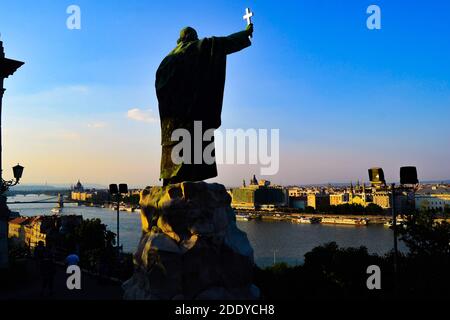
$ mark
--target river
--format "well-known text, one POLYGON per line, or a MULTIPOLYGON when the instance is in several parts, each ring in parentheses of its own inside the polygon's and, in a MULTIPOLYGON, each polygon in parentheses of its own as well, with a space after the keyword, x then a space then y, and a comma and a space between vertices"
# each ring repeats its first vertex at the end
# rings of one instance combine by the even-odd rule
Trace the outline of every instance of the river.
MULTIPOLYGON (((370 225, 365 227, 334 225, 308 224, 293 224, 289 222, 243 221, 238 221, 238 227, 246 233, 254 249, 256 263, 262 267, 271 265, 274 261, 279 262, 285 262, 292 265, 302 263, 304 259, 304 254, 315 247, 328 242, 335 241, 340 247, 353 247, 366 246, 371 253, 383 254, 392 249, 393 237, 391 230, 381 225, 370 225)), ((134 252, 139 241, 141 226, 140 215, 136 213, 120 212, 120 241, 125 251, 134 252)), ((73 204, 66 204, 62 214, 74 214, 81 215, 86 219, 99 218, 112 231, 116 232, 116 212, 112 210, 94 207, 77 206, 73 204)), ((52 214, 50 210, 55 206, 54 204, 36 203, 30 204, 23 203, 19 204, 9 204, 10 210, 19 212, 23 216, 48 215, 52 214)), ((50 198, 51 196, 39 195, 8 197, 8 202, 21 202, 42 201, 50 198)), ((399 249, 404 250, 403 244, 399 242, 399 249)))

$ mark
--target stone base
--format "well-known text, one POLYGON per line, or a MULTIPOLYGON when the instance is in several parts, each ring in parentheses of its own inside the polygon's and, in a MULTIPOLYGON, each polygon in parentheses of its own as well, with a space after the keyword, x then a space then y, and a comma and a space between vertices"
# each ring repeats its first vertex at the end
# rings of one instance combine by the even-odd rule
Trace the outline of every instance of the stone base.
POLYGON ((252 283, 254 263, 253 250, 245 233, 237 228, 234 210, 230 206, 231 198, 223 185, 200 182, 183 182, 183 183, 161 187, 146 188, 141 193, 140 203, 143 232, 138 249, 134 256, 135 270, 133 277, 123 284, 125 299, 133 300, 138 299, 167 300, 185 299, 190 300, 259 299, 259 290, 252 283))

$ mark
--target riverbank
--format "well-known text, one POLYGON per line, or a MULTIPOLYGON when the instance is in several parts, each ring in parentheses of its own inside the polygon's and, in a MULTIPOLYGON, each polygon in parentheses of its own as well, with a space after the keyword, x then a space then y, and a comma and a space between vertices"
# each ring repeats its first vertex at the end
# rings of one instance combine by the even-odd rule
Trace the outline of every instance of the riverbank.
MULTIPOLYGON (((246 232, 255 253, 255 262, 261 267, 271 266, 275 262, 285 262, 292 266, 302 263, 305 253, 320 245, 335 240, 341 247, 353 247, 366 246, 371 253, 384 254, 392 249, 392 230, 382 225, 370 225, 366 227, 358 227, 347 225, 310 224, 299 224, 284 220, 273 220, 269 218, 264 220, 238 221, 238 228, 246 232)), ((135 252, 141 236, 141 219, 138 213, 121 212, 119 216, 120 236, 120 243, 123 248, 124 252, 135 252)), ((60 214, 77 215, 82 215, 84 219, 99 219, 108 226, 109 230, 115 232, 117 228, 117 215, 115 211, 107 208, 84 206, 77 206, 73 204, 67 204, 60 214)), ((11 206, 11 210, 19 212, 24 216, 50 215, 54 204, 44 203, 18 203, 11 206)), ((45 200, 46 196, 19 196, 7 200, 12 201, 34 201, 45 200)))
POLYGON ((266 221, 285 221, 297 223, 316 223, 339 224, 345 224, 366 225, 370 224, 383 225, 388 223, 392 218, 391 216, 379 215, 341 215, 317 213, 294 213, 278 212, 274 211, 272 212, 253 210, 236 210, 238 220, 255 220, 260 219, 266 221))
MULTIPOLYGON (((339 215, 327 213, 295 213, 271 211, 253 210, 247 210, 235 209, 237 219, 241 221, 258 220, 269 221, 273 222, 280 221, 284 221, 302 224, 310 224, 320 223, 325 224, 348 225, 362 226, 373 225, 377 225, 392 226, 392 215, 378 215, 356 214, 349 214, 339 215)), ((450 218, 436 218, 435 222, 439 223, 445 221, 450 223, 450 218)), ((397 221, 402 221, 402 217, 398 214, 397 221)))

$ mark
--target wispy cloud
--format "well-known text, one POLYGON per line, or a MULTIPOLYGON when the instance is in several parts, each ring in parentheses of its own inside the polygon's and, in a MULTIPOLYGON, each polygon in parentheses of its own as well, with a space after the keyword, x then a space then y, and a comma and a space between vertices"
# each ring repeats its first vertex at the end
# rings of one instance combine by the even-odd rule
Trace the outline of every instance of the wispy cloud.
POLYGON ((87 125, 89 128, 98 129, 104 128, 108 125, 104 122, 95 122, 91 123, 88 123, 87 125))
POLYGON ((149 123, 154 123, 158 122, 158 117, 154 115, 153 110, 149 109, 142 110, 138 108, 134 108, 127 111, 127 117, 132 120, 137 121, 149 123))
POLYGON ((82 85, 71 85, 73 86, 68 86, 64 88, 66 90, 70 92, 79 93, 85 94, 90 93, 90 88, 88 86, 82 85))

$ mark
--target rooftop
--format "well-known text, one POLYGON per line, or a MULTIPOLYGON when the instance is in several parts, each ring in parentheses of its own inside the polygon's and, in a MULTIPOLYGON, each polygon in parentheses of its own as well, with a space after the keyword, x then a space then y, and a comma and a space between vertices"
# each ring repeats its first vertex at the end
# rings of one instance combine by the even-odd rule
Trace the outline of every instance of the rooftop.
POLYGON ((431 187, 427 187, 420 190, 415 193, 419 195, 421 194, 425 195, 430 194, 450 194, 450 188, 449 188, 445 186, 435 186, 431 187))

